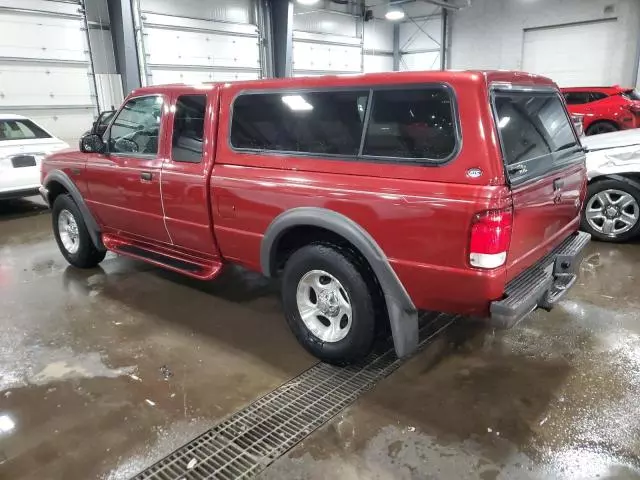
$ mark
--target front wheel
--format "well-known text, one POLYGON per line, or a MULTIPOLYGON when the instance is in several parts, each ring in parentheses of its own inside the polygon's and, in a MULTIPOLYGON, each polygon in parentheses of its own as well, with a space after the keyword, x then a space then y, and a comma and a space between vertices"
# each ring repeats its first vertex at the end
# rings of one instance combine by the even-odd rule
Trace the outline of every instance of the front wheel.
POLYGON ((582 229, 598 240, 610 242, 626 242, 640 233, 640 191, 633 184, 617 180, 607 179, 590 185, 588 191, 587 198, 582 216, 582 229))
POLYGON ((317 244, 306 246, 295 252, 288 260, 285 266, 282 284, 282 300, 287 321, 292 331, 298 340, 310 353, 328 363, 341 364, 350 363, 362 358, 371 351, 374 339, 376 322, 374 304, 374 293, 352 260, 336 247, 317 244))
POLYGON ((52 209, 52 219, 54 234, 57 243, 61 252, 67 261, 72 265, 79 268, 92 268, 98 265, 105 257, 107 251, 97 250, 92 241, 79 208, 69 195, 59 195, 54 201, 52 209))

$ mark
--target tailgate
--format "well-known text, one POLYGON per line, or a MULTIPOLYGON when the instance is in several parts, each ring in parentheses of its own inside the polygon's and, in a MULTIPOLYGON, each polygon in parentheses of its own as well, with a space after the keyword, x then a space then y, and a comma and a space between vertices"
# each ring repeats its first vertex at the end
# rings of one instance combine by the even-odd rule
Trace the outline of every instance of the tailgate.
POLYGON ((507 280, 511 279, 533 264, 562 242, 572 232, 578 229, 581 205, 586 189, 585 157, 564 105, 556 89, 545 87, 520 89, 512 87, 492 89, 492 99, 507 175, 511 188, 514 213, 511 240, 507 260, 507 280))

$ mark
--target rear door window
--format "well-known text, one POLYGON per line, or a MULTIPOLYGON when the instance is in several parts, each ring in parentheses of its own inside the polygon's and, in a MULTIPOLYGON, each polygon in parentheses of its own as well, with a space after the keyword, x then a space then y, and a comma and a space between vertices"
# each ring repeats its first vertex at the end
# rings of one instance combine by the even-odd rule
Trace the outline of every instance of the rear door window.
POLYGON ((588 103, 590 101, 589 92, 568 92, 564 94, 567 105, 576 105, 588 103))
POLYGON ((204 126, 207 95, 183 95, 177 98, 174 119, 174 125, 172 137, 172 160, 177 162, 198 163, 202 160, 203 148, 204 126))
POLYGON ((497 127, 501 141, 504 159, 510 179, 517 181, 539 176, 567 162, 580 157, 572 154, 579 150, 579 144, 571 123, 559 96, 554 92, 534 92, 494 91, 493 98, 497 127))

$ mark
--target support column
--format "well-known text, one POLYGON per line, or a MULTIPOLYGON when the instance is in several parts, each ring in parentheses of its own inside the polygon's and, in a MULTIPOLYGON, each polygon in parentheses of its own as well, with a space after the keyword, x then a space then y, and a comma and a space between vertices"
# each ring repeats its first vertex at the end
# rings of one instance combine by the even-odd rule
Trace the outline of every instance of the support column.
POLYGON ((136 43, 133 15, 132 0, 107 0, 114 50, 116 65, 116 70, 121 76, 125 96, 133 90, 141 86, 141 81, 136 43))
POLYGON ((444 71, 447 67, 447 58, 448 50, 447 52, 448 34, 447 30, 448 28, 448 13, 446 9, 442 7, 441 14, 441 27, 442 35, 441 33, 440 56, 440 69, 444 71))
POLYGON ((394 23, 393 26, 393 71, 400 71, 400 26, 398 23, 394 23))
POLYGON ((290 0, 271 0, 270 5, 271 10, 270 18, 273 64, 273 73, 275 77, 281 78, 291 76, 292 72, 292 52, 293 30, 293 2, 290 0))

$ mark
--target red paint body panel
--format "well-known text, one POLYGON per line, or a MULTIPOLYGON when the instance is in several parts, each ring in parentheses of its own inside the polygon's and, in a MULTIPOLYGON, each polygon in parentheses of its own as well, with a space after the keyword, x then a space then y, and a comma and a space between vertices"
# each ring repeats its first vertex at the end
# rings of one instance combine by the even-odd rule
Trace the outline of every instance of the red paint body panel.
POLYGON ((113 249, 126 242, 177 258, 214 266, 229 260, 260 271, 260 246, 266 230, 278 215, 295 207, 318 207, 336 211, 357 223, 370 234, 382 250, 417 308, 469 314, 487 314, 490 301, 503 297, 506 282, 533 263, 578 227, 575 202, 583 197, 586 184, 584 167, 574 167, 511 191, 506 182, 500 144, 489 100, 489 88, 492 83, 555 86, 549 79, 518 72, 405 72, 358 76, 276 79, 201 86, 169 85, 134 90, 131 96, 160 93, 166 96, 168 106, 162 119, 162 145, 157 159, 144 162, 99 155, 52 156, 47 161, 48 165, 87 161, 85 198, 113 249), (423 84, 427 83, 447 84, 454 91, 462 143, 456 156, 449 163, 437 166, 314 158, 272 152, 242 153, 234 151, 229 144, 231 106, 236 95, 246 90, 279 90, 306 88, 423 84), (506 265, 488 271, 470 267, 469 244, 472 221, 477 212, 515 207, 512 243, 506 265), (208 103, 203 162, 199 164, 172 162, 170 149, 174 106, 178 95, 207 93, 208 103), (554 204, 553 180, 560 176, 566 182, 561 205, 554 204), (147 185, 139 182, 139 170, 154 170, 153 182, 147 185), (466 174, 471 169, 482 169, 477 179, 466 174))
POLYGON ((593 123, 600 121, 607 121, 613 123, 620 129, 625 129, 640 128, 640 115, 629 110, 632 106, 636 111, 640 110, 640 101, 634 101, 622 95, 632 89, 614 86, 612 87, 579 87, 561 88, 562 93, 567 93, 576 92, 580 93, 589 92, 597 92, 607 95, 606 98, 583 104, 567 105, 569 113, 583 115, 583 127, 585 132, 593 123))

